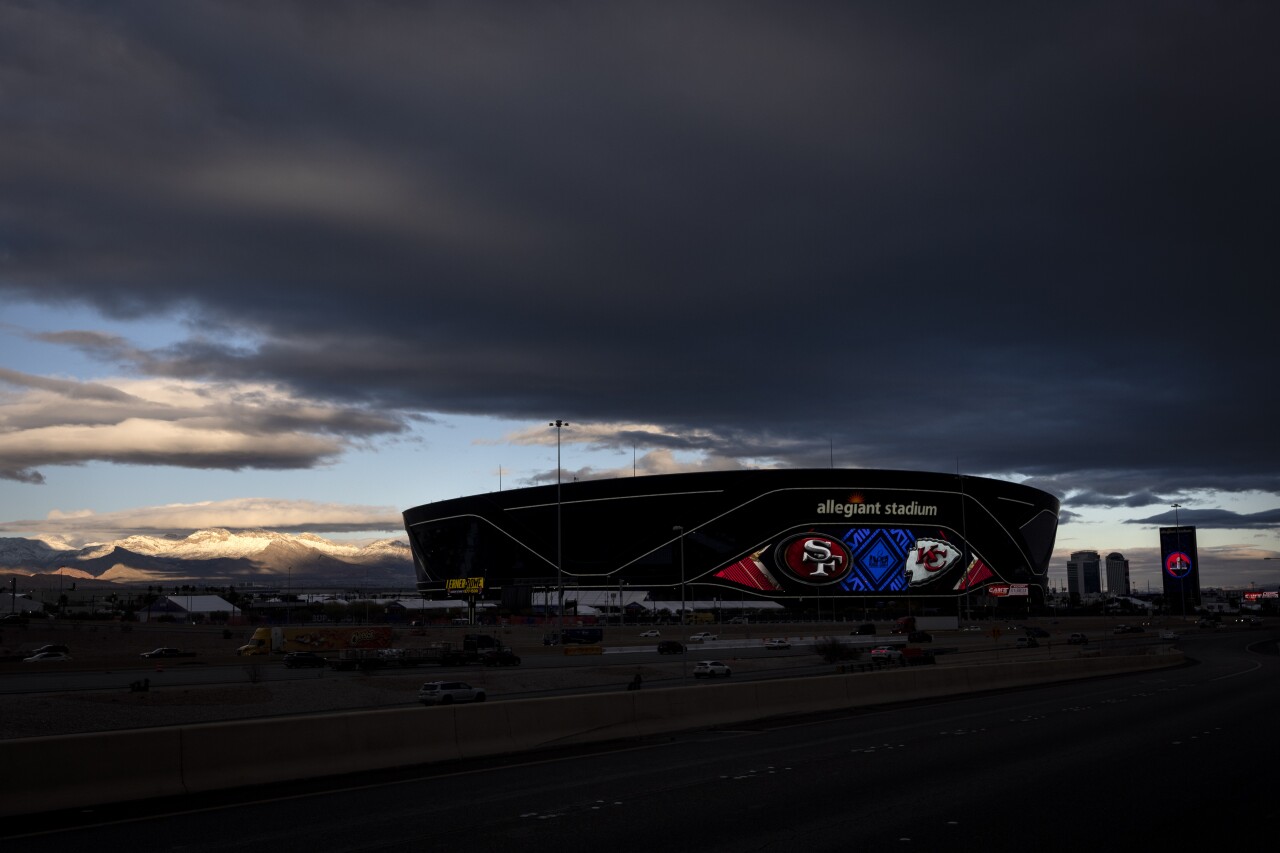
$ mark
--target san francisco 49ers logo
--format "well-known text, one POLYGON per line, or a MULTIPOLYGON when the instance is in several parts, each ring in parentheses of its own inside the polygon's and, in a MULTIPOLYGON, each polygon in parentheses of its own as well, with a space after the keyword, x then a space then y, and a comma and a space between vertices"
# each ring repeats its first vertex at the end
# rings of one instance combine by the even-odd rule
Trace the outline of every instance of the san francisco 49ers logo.
POLYGON ((782 541, 775 551, 775 562, 795 579, 810 585, 824 585, 838 582, 846 577, 851 570, 851 553, 840 539, 813 534, 799 534, 782 541))

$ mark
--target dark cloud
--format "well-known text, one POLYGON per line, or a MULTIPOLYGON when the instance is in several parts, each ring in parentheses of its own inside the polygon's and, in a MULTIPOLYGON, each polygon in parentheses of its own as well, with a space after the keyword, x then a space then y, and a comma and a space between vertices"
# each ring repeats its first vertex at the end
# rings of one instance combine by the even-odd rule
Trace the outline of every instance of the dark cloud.
POLYGON ((9 4, 1 12, 0 297, 87 302, 116 317, 182 313, 197 322, 188 343, 145 354, 110 339, 64 338, 157 377, 271 383, 363 413, 335 431, 395 431, 365 411, 461 413, 662 425, 661 450, 702 450, 718 465, 746 458, 1019 475, 1086 506, 1126 506, 1195 489, 1280 492, 1274 449, 1272 317, 1259 301, 1274 285, 1275 168, 1280 121, 1271 105, 1280 68, 1273 3, 947 4, 547 4, 9 4))
POLYGON ((1194 509, 1183 507, 1175 513, 1172 509, 1146 518, 1128 520, 1130 524, 1173 526, 1177 524, 1206 529, 1229 529, 1233 530, 1254 529, 1274 529, 1280 526, 1280 509, 1273 509, 1252 513, 1238 513, 1218 508, 1194 509))

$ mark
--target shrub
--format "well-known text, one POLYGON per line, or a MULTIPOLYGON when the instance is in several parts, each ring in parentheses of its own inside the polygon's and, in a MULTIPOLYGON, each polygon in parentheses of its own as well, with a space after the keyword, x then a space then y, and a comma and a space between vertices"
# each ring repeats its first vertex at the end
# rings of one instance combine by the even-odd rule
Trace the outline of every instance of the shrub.
POLYGON ((815 641, 814 650, 825 662, 830 663, 858 659, 861 655, 861 650, 856 647, 846 644, 835 638, 827 637, 815 641))

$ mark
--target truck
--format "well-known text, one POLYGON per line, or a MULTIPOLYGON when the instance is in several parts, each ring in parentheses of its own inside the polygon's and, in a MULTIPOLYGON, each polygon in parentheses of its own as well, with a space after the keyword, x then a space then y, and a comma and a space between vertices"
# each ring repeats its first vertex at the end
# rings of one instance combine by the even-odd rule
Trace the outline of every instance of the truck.
POLYGON ((346 649, 372 649, 389 648, 392 643, 392 627, 385 625, 368 626, 334 626, 260 627, 254 630, 248 642, 237 649, 237 654, 242 656, 265 655, 301 651, 328 652, 346 649))
POLYGON ((907 615, 895 620, 891 633, 904 633, 909 634, 916 631, 926 631, 959 630, 959 620, 957 616, 913 616, 907 615))

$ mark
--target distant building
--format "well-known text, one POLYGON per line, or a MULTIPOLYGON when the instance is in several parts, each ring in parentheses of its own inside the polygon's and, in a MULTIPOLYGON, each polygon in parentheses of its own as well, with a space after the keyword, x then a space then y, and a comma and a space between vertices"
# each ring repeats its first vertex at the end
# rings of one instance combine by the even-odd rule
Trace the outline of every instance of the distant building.
POLYGON ((1127 596, 1131 593, 1129 569, 1129 562, 1121 553, 1114 552, 1106 556, 1106 569, 1107 591, 1113 596, 1127 596))
POLYGON ((1101 559, 1097 551, 1080 551, 1072 553, 1068 562, 1068 592, 1073 600, 1078 599, 1082 600, 1090 596, 1095 596, 1101 594, 1101 559))

